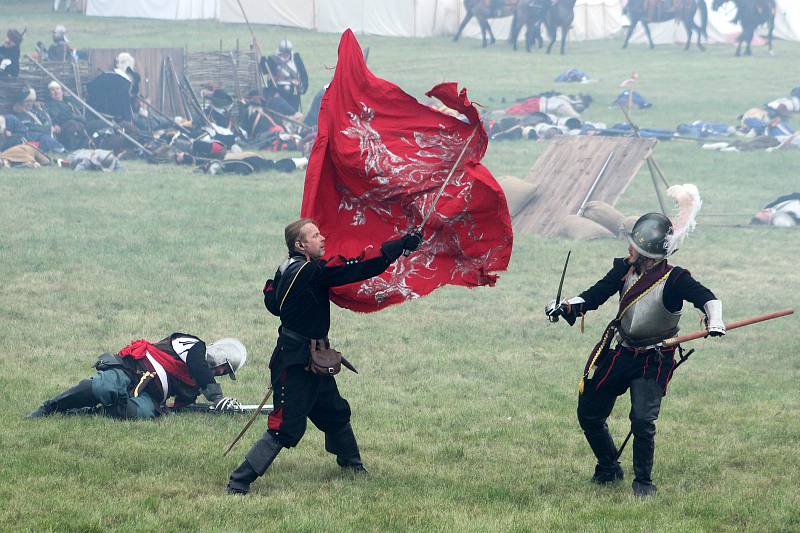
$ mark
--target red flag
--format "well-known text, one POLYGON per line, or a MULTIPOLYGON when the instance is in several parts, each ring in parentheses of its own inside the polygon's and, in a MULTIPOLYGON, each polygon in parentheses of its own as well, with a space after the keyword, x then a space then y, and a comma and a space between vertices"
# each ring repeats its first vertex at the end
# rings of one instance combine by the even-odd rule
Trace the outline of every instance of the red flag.
POLYGON ((510 258, 513 238, 509 213, 504 193, 489 171, 479 163, 489 142, 478 113, 463 89, 459 94, 456 83, 439 84, 427 93, 464 117, 464 121, 421 104, 394 84, 378 78, 368 70, 355 35, 348 29, 341 38, 335 75, 322 100, 318 134, 308 165, 301 214, 314 219, 327 239, 327 251, 352 258, 371 245, 375 246, 420 224, 473 131, 477 131, 424 228, 424 240, 419 250, 393 264, 384 274, 373 279, 333 289, 331 299, 340 306, 363 312, 370 312, 425 295, 445 284, 469 286, 493 285, 498 277, 493 273, 505 270, 510 258))

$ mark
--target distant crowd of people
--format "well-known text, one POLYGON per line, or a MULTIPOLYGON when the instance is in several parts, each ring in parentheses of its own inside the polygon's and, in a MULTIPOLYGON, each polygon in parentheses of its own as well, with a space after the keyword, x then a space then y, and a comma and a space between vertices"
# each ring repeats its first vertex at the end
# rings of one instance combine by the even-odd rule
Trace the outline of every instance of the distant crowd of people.
MULTIPOLYGON (((0 166, 38 166, 52 161, 73 168, 92 168, 92 165, 78 164, 74 155, 86 156, 97 150, 103 157, 89 157, 104 162, 99 168, 106 170, 119 168, 119 159, 142 157, 152 161, 196 165, 202 170, 214 173, 229 171, 247 173, 266 169, 291 170, 304 167, 316 136, 316 120, 324 88, 316 94, 307 113, 301 113, 301 100, 309 88, 308 75, 301 57, 289 40, 283 39, 274 53, 260 58, 259 69, 264 82, 262 89, 254 88, 236 99, 224 88, 209 85, 201 88, 198 95, 185 95, 187 100, 199 103, 182 116, 170 118, 140 95, 141 76, 136 67, 136 59, 128 52, 119 53, 112 68, 98 75, 86 84, 85 101, 75 97, 58 81, 50 81, 47 95, 38 94, 34 88, 26 86, 14 94, 11 112, 0 114, 0 166), (276 152, 299 151, 305 157, 273 159, 262 156, 264 151, 276 152)), ((39 41, 32 58, 42 61, 75 61, 83 55, 72 47, 63 24, 53 30, 53 43, 47 48, 39 41)), ((11 29, 0 51, 0 78, 15 78, 19 76, 20 47, 25 33, 11 29)), ((192 88, 179 85, 176 90, 193 92, 192 88)))

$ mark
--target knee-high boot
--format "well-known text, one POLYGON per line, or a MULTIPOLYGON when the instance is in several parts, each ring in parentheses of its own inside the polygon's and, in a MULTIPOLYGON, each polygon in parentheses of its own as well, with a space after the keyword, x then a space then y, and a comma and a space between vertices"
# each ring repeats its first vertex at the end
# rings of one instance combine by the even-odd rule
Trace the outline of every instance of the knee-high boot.
POLYGON ((605 423, 601 431, 584 431, 585 437, 597 459, 597 464, 595 468, 595 472, 592 478, 592 482, 602 484, 613 482, 624 478, 624 472, 617 459, 617 449, 605 423))
POLYGON ((366 473, 366 470, 362 462, 358 446, 351 424, 349 422, 339 430, 325 433, 325 450, 337 456, 337 463, 344 469, 349 469, 356 473, 366 473))
POLYGON ((253 446, 247 454, 244 461, 231 473, 229 482, 227 486, 227 492, 234 494, 247 494, 250 489, 250 484, 265 473, 283 447, 279 441, 269 432, 265 432, 262 436, 253 446))
POLYGON ((633 466, 635 478, 632 484, 633 493, 637 496, 644 497, 652 495, 656 493, 656 487, 652 482, 651 476, 654 460, 654 435, 645 433, 634 436, 633 449, 633 466))
POLYGON ((36 418, 48 416, 57 412, 64 412, 72 409, 76 409, 86 407, 94 407, 98 402, 92 392, 91 379, 84 379, 74 386, 55 397, 46 401, 35 411, 29 414, 27 418, 36 418))

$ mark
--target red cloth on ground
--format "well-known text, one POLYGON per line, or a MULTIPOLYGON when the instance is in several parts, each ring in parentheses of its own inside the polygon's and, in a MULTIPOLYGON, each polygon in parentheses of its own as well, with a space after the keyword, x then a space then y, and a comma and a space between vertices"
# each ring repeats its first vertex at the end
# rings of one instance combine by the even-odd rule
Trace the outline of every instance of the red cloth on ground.
POLYGON ((511 115, 527 115, 542 111, 541 110, 541 97, 531 97, 514 104, 505 109, 505 113, 511 115))
POLYGON ((489 142, 478 112, 463 89, 459 94, 456 83, 441 83, 427 93, 463 115, 468 123, 423 105, 395 85, 377 77, 368 70, 355 35, 348 29, 341 38, 335 75, 322 100, 318 135, 308 164, 301 214, 314 219, 327 239, 327 252, 353 258, 366 248, 398 236, 420 224, 472 132, 478 128, 464 156, 424 228, 424 242, 417 251, 396 261, 383 275, 361 282, 332 289, 331 300, 340 306, 363 312, 370 312, 425 295, 445 284, 469 286, 493 285, 498 277, 493 273, 505 270, 511 255, 513 237, 509 212, 503 191, 489 171, 479 163, 489 142))
POLYGON ((128 345, 119 351, 119 355, 125 357, 130 356, 137 360, 146 358, 146 353, 149 353, 165 370, 168 374, 180 380, 190 386, 196 387, 196 383, 189 374, 187 365, 181 360, 175 359, 168 354, 160 350, 146 340, 141 339, 133 341, 128 345))

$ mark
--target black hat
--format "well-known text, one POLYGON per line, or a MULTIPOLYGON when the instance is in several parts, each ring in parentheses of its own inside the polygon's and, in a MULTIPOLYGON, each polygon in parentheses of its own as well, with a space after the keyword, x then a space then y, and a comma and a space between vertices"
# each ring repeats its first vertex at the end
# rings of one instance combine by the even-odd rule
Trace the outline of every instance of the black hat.
POLYGON ((20 31, 13 29, 11 29, 7 31, 7 38, 14 43, 18 45, 22 42, 23 38, 23 34, 19 32, 20 31))
POLYGON ((210 100, 213 105, 220 108, 228 107, 233 104, 233 99, 225 90, 221 89, 215 89, 210 98, 210 100))
POLYGON ((34 101, 36 100, 36 92, 31 86, 26 86, 19 89, 15 95, 15 102, 20 103, 24 102, 29 100, 34 101))

